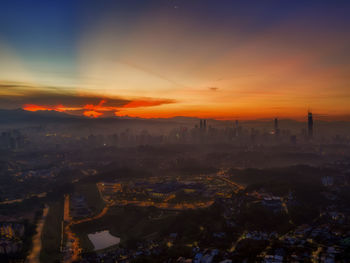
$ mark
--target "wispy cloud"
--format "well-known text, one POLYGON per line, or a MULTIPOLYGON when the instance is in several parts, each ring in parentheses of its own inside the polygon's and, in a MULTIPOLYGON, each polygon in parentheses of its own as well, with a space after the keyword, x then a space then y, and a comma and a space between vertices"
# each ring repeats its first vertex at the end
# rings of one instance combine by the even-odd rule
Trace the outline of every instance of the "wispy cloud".
POLYGON ((217 87, 209 87, 209 90, 214 91, 214 92, 219 90, 219 88, 217 87))

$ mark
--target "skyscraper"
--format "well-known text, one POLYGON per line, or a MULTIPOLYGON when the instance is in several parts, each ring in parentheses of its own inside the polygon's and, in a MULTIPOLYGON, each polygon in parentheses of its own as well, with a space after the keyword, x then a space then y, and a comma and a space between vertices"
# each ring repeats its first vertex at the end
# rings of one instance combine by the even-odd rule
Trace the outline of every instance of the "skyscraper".
POLYGON ((235 120, 235 136, 238 137, 240 135, 241 127, 240 128, 238 120, 235 120))
POLYGON ((278 120, 276 117, 274 120, 274 133, 275 135, 279 135, 279 133, 278 120))
POLYGON ((311 138, 313 137, 313 117, 311 112, 309 110, 308 115, 308 137, 311 138))

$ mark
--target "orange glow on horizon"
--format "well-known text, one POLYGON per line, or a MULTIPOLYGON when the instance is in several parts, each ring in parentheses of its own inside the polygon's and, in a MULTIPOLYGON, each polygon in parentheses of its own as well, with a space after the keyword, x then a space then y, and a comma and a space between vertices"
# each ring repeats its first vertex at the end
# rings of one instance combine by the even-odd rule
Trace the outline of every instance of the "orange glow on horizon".
MULTIPOLYGON (((158 100, 134 100, 136 101, 132 101, 122 107, 125 108, 134 108, 145 107, 158 106, 164 104, 164 101, 158 100)), ((171 101, 166 102, 169 103, 171 103, 171 101)))
POLYGON ((68 108, 62 105, 52 106, 47 106, 31 104, 27 104, 23 106, 23 108, 24 110, 33 112, 40 111, 51 111, 64 112, 68 110, 72 110, 72 108, 68 108))
POLYGON ((88 117, 97 118, 105 114, 103 112, 111 111, 115 111, 118 109, 115 107, 103 107, 103 105, 108 101, 104 100, 101 100, 98 105, 88 104, 87 104, 82 107, 67 107, 63 105, 50 106, 31 104, 27 104, 23 106, 24 110, 33 112, 40 111, 55 111, 60 112, 75 111, 86 110, 81 114, 88 117))
POLYGON ((80 107, 71 107, 65 106, 61 104, 53 106, 40 105, 32 104, 26 104, 21 107, 25 110, 34 112, 39 111, 50 111, 65 112, 71 114, 81 114, 85 116, 93 118, 97 118, 102 116, 106 113, 111 113, 116 116, 118 116, 118 112, 123 108, 127 109, 138 108, 143 108, 155 106, 159 106, 163 104, 171 103, 174 101, 166 100, 146 100, 148 99, 130 101, 124 105, 118 106, 104 106, 107 102, 107 100, 103 99, 96 105, 92 104, 86 104, 80 107))
MULTIPOLYGON (((33 112, 40 111, 53 111, 62 112, 73 115, 82 115, 91 118, 105 117, 107 113, 111 113, 106 116, 143 118, 145 119, 160 118, 187 117, 223 120, 232 120, 236 119, 243 120, 247 120, 268 119, 276 117, 301 121, 305 120, 307 109, 301 108, 283 111, 278 113, 273 110, 263 110, 257 111, 253 109, 248 110, 243 108, 237 108, 231 111, 224 108, 216 108, 215 110, 209 107, 200 109, 196 108, 189 109, 177 108, 170 109, 167 107, 151 107, 151 103, 147 104, 147 102, 142 105, 143 101, 135 101, 119 107, 111 107, 103 106, 106 102, 106 100, 101 100, 97 105, 87 104, 81 107, 68 107, 63 105, 49 106, 31 104, 27 104, 22 107, 24 110, 33 112)), ((326 120, 350 120, 350 116, 339 114, 324 116, 320 116, 321 119, 326 120)))
POLYGON ((100 104, 95 105, 91 104, 86 104, 83 108, 85 109, 92 110, 105 111, 107 108, 108 110, 108 108, 101 106, 107 102, 106 100, 102 100, 98 103, 100 104))
POLYGON ((97 118, 101 116, 102 114, 103 116, 103 113, 92 110, 90 111, 84 111, 83 115, 89 117, 93 118, 97 118))

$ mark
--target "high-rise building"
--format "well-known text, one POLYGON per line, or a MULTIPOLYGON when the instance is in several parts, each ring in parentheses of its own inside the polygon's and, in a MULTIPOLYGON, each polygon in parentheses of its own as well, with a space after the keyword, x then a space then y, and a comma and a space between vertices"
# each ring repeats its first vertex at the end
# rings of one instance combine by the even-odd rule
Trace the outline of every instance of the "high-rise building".
POLYGON ((311 138, 313 137, 313 116, 311 112, 308 112, 308 137, 311 138))
POLYGON ((203 122, 203 128, 206 129, 206 119, 204 119, 203 122))
POLYGON ((242 128, 243 127, 239 126, 239 124, 238 120, 235 120, 235 136, 238 137, 241 133, 242 128))
POLYGON ((274 126, 275 132, 278 128, 278 120, 276 117, 274 120, 274 126))
POLYGON ((278 120, 276 117, 274 120, 274 133, 275 135, 279 135, 280 131, 279 130, 278 124, 278 120))

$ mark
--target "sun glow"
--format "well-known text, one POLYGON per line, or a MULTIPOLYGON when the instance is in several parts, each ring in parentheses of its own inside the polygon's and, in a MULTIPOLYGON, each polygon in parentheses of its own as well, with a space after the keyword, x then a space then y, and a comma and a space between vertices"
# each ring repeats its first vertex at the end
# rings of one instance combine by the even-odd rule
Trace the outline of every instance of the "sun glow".
POLYGON ((27 104, 23 106, 24 111, 25 110, 34 112, 39 111, 52 111, 63 112, 75 110, 77 110, 80 108, 76 108, 66 107, 62 105, 52 106, 47 106, 31 104, 27 104))
POLYGON ((104 116, 120 116, 118 113, 121 111, 127 111, 135 109, 143 109, 174 103, 174 101, 168 100, 156 99, 152 99, 148 100, 146 99, 125 101, 124 105, 116 106, 108 106, 108 99, 103 99, 97 104, 86 104, 79 107, 73 107, 65 106, 61 104, 52 106, 31 104, 27 104, 22 107, 25 110, 34 112, 39 111, 50 111, 65 112, 71 114, 82 114, 87 117, 96 118, 104 116))
POLYGON ((97 118, 101 116, 102 114, 103 116, 103 113, 92 110, 90 111, 84 111, 83 115, 84 113, 84 117, 85 116, 93 118, 97 118))

